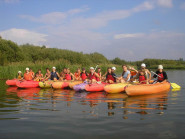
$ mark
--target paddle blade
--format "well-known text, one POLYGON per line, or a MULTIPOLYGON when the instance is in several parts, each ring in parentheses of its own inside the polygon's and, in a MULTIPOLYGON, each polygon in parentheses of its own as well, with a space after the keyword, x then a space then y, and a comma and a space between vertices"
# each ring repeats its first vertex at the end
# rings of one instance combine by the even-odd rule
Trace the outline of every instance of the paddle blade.
POLYGON ((175 83, 171 83, 171 87, 174 89, 180 89, 182 87, 180 86, 175 83))

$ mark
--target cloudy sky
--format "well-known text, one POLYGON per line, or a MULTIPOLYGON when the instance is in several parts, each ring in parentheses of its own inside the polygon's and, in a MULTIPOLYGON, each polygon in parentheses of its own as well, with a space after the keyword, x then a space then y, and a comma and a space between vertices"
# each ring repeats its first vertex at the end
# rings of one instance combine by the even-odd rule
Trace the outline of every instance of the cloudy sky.
POLYGON ((99 52, 105 55, 107 58, 112 59, 116 57, 130 61, 137 60, 141 60, 145 58, 179 59, 181 57, 185 59, 185 0, 0 0, 0 35, 4 38, 17 42, 19 44, 23 44, 28 43, 38 45, 45 45, 48 47, 52 47, 77 51, 86 53, 99 52))

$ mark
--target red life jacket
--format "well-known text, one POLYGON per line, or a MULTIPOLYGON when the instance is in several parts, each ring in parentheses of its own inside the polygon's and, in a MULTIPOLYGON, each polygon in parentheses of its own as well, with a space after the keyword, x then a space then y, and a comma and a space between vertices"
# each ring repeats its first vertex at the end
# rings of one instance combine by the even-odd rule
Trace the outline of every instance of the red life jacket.
POLYGON ((72 79, 70 74, 65 74, 65 79, 67 80, 71 80, 72 79))
POLYGON ((140 75, 139 78, 139 82, 142 84, 146 84, 146 82, 141 82, 143 81, 147 80, 146 79, 144 75, 140 75))
POLYGON ((92 80, 92 79, 97 80, 95 75, 95 71, 94 74, 90 73, 89 75, 89 79, 92 80))
MULTIPOLYGON (((96 80, 99 81, 100 81, 100 78, 96 77, 96 80)), ((100 77, 100 73, 96 73, 99 75, 100 77)))
POLYGON ((87 79, 87 77, 86 73, 82 73, 81 76, 82 80, 85 81, 83 80, 87 79))
POLYGON ((158 75, 158 82, 160 82, 164 81, 164 77, 163 73, 158 73, 159 77, 158 75))
POLYGON ((115 81, 115 78, 111 75, 113 74, 107 74, 107 76, 106 80, 109 81, 110 80, 115 81))

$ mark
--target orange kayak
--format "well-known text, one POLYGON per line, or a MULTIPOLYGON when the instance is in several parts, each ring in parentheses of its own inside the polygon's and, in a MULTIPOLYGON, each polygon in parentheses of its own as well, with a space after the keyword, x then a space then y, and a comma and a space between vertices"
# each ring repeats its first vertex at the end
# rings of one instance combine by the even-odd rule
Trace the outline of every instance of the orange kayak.
POLYGON ((105 86, 104 89, 107 93, 117 93, 124 92, 126 86, 130 84, 127 83, 117 83, 113 84, 110 84, 105 86))
POLYGON ((39 81, 34 81, 30 80, 32 81, 18 81, 16 82, 16 86, 19 88, 34 88, 39 87, 39 81))
POLYGON ((56 89, 61 89, 65 88, 69 86, 69 82, 57 81, 58 82, 53 82, 52 85, 53 88, 56 89))
POLYGON ((89 84, 85 86, 85 90, 89 92, 95 92, 104 91, 104 85, 105 87, 106 83, 100 83, 102 84, 95 83, 93 84, 89 84))
POLYGON ((155 94, 165 92, 169 90, 170 88, 170 83, 168 82, 164 82, 162 83, 150 84, 146 84, 134 85, 126 87, 125 91, 128 96, 133 96, 144 95, 155 94))
POLYGON ((17 83, 18 79, 13 79, 11 80, 7 80, 6 83, 7 85, 12 86, 16 86, 16 81, 17 83))

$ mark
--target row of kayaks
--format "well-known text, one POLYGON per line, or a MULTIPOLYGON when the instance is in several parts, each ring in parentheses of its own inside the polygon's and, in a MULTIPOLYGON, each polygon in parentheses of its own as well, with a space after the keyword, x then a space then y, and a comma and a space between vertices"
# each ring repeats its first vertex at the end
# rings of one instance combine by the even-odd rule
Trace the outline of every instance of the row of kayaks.
POLYGON ((82 91, 84 90, 88 92, 97 92, 104 91, 108 93, 115 93, 126 92, 127 95, 132 96, 143 95, 160 93, 165 92, 169 90, 171 85, 170 84, 169 82, 158 83, 154 84, 138 84, 140 85, 126 83, 122 83, 108 84, 103 82, 99 83, 89 84, 85 82, 79 81, 65 81, 67 82, 61 81, 46 81, 42 82, 34 81, 20 81, 16 79, 12 79, 14 80, 7 80, 6 83, 7 85, 12 86, 16 86, 19 88, 34 88, 38 87, 43 88, 49 88, 60 89, 67 88, 67 87, 75 90, 76 91, 82 91))

